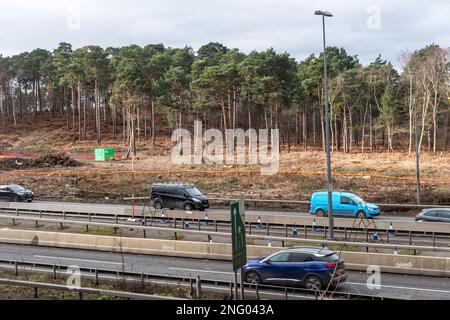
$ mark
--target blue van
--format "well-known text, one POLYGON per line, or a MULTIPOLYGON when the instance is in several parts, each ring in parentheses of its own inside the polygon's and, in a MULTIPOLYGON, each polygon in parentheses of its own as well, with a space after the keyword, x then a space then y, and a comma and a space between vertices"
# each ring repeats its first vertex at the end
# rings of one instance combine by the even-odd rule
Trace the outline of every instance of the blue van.
MULTIPOLYGON (((372 218, 381 214, 381 210, 375 204, 367 203, 355 194, 344 192, 333 192, 332 194, 333 216, 352 217, 363 217, 372 218)), ((317 192, 312 195, 311 200, 310 214, 320 217, 324 217, 328 216, 328 192, 317 192)))

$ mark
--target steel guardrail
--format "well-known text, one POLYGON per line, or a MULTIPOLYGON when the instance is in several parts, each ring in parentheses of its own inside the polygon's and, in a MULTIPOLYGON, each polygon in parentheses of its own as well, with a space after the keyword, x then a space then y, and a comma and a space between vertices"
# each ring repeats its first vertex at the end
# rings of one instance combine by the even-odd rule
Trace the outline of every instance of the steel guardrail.
MULTIPOLYGON (((145 283, 145 282, 168 281, 177 286, 182 283, 193 288, 193 282, 199 280, 201 285, 196 288, 202 288, 206 285, 212 288, 224 288, 232 294, 233 290, 233 280, 228 281, 224 280, 206 279, 188 277, 164 275, 157 275, 153 274, 111 270, 95 268, 79 268, 81 272, 95 278, 97 285, 100 277, 110 276, 115 276, 117 281, 130 281, 145 283)), ((350 300, 358 299, 373 300, 399 300, 394 298, 382 296, 372 296, 364 294, 337 291, 336 289, 324 291, 309 290, 305 288, 280 286, 261 284, 256 285, 254 284, 244 283, 245 290, 253 290, 258 301, 260 295, 264 294, 269 296, 274 294, 270 290, 274 291, 278 293, 282 292, 287 300, 290 294, 304 294, 316 299, 320 298, 344 298, 350 300)), ((58 274, 64 274, 64 269, 68 269, 70 266, 58 264, 53 264, 39 263, 0 259, 0 268, 14 268, 17 276, 20 267, 32 267, 35 272, 41 271, 55 275, 58 274), (38 270, 35 268, 40 268, 45 270, 38 270)), ((129 293, 125 292, 117 292, 118 294, 122 293, 126 294, 125 298, 139 298, 142 294, 129 293)), ((142 296, 148 296, 154 300, 161 300, 166 298, 159 299, 159 296, 147 295, 142 296)), ((69 291, 79 292, 80 289, 64 290, 69 291)), ((183 300, 178 298, 169 298, 166 300, 183 300)), ((102 291, 97 289, 91 289, 93 294, 95 294, 95 290, 102 291)), ((30 272, 26 269, 21 269, 25 272, 30 272)), ((59 287, 63 287, 69 289, 65 286, 57 285, 59 287)), ((88 291, 82 293, 92 293, 88 291)), ((30 284, 29 287, 35 287, 30 284)), ((5 280, 8 281, 16 281, 14 280, 5 280)), ((107 280, 112 280, 108 277, 107 280)))
POLYGON ((170 297, 166 297, 160 296, 126 292, 111 290, 88 288, 84 287, 78 288, 70 288, 67 286, 49 283, 35 282, 5 279, 0 279, 0 285, 14 286, 36 288, 45 289, 68 292, 75 292, 80 294, 80 296, 83 294, 87 294, 103 296, 113 296, 123 298, 145 300, 185 300, 170 297))

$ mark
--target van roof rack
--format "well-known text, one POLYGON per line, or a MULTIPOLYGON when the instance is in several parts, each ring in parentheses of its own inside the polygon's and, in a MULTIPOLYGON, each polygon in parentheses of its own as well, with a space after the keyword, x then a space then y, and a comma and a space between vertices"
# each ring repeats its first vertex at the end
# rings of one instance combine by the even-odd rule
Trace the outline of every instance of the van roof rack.
POLYGON ((193 184, 187 183, 183 183, 177 182, 175 183, 157 183, 153 184, 153 186, 157 186, 172 187, 180 187, 193 186, 193 184))

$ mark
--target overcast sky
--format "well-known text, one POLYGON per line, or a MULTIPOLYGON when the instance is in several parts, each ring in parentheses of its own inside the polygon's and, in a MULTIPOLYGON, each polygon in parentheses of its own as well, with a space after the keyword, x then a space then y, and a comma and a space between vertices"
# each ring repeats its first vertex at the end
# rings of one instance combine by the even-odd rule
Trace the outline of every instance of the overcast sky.
POLYGON ((163 43, 168 46, 176 47, 191 46, 195 49, 208 42, 220 42, 231 48, 238 48, 247 53, 253 50, 263 50, 272 47, 279 52, 287 51, 299 61, 312 53, 320 54, 322 43, 322 27, 320 17, 314 16, 314 11, 318 9, 330 10, 335 16, 326 20, 328 45, 346 48, 350 54, 359 56, 364 65, 372 61, 380 54, 400 68, 399 56, 402 50, 413 51, 433 42, 445 47, 450 46, 450 0, 444 0, 279 0, 130 0, 126 1, 112 0, 53 0, 22 0, 8 1, 2 0, 0 15, 0 54, 11 55, 37 48, 54 49, 60 41, 70 42, 76 47, 92 44, 104 47, 134 44, 163 43))

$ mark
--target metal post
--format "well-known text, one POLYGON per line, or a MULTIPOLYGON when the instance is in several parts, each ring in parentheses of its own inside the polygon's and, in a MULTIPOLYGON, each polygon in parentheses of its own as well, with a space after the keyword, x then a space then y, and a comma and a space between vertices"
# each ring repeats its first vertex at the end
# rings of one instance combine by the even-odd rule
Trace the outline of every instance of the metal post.
POLYGON ((418 129, 419 125, 417 108, 415 86, 413 86, 413 77, 415 78, 416 74, 412 72, 411 83, 411 92, 413 92, 413 101, 415 117, 415 129, 416 151, 416 192, 417 204, 420 205, 421 203, 421 192, 420 171, 420 146, 419 131, 418 129))
POLYGON ((240 286, 241 294, 241 300, 245 300, 245 296, 244 279, 244 271, 242 267, 240 272, 241 278, 241 288, 240 286))
POLYGON ((235 271, 234 274, 234 299, 237 300, 238 300, 238 280, 237 271, 235 271))
POLYGON ((329 112, 328 89, 328 72, 327 68, 326 45, 325 18, 326 17, 333 17, 332 13, 325 11, 315 11, 315 15, 322 16, 323 34, 324 73, 324 93, 325 115, 326 129, 325 127, 326 141, 326 147, 327 169, 328 198, 328 211, 330 234, 330 240, 334 240, 334 220, 332 202, 332 176, 331 163, 330 140, 330 116, 329 112))
POLYGON ((327 171, 328 193, 328 205, 329 227, 330 230, 329 235, 329 239, 334 239, 334 221, 332 201, 332 178, 331 163, 330 140, 330 119, 329 112, 328 89, 328 75, 326 53, 326 44, 325 21, 325 15, 322 15, 323 29, 324 58, 324 74, 325 98, 324 96, 325 104, 325 110, 326 132, 326 142, 327 164, 327 171))
POLYGON ((200 299, 201 297, 201 281, 200 276, 197 276, 196 285, 196 299, 200 299))
POLYGON ((256 290, 255 288, 256 292, 256 300, 260 300, 259 292, 259 288, 257 283, 256 286, 256 290))

